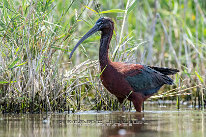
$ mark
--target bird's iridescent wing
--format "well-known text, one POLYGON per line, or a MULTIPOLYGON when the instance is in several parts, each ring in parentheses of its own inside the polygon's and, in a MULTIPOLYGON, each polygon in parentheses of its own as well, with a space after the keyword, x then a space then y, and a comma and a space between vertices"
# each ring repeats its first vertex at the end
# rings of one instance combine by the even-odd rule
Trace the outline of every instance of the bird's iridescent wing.
POLYGON ((173 84, 173 80, 167 76, 149 67, 144 65, 141 69, 134 70, 132 70, 137 72, 135 73, 133 72, 132 76, 128 71, 128 75, 126 74, 125 73, 125 78, 134 90, 136 92, 140 92, 147 96, 147 95, 151 95, 155 93, 165 84, 173 84))

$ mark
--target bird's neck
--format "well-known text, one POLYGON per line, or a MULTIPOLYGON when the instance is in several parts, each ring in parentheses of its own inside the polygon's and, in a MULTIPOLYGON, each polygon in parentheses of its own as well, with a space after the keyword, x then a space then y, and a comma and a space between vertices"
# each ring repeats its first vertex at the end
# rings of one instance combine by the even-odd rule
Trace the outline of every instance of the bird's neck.
POLYGON ((108 53, 109 46, 113 33, 113 29, 104 29, 106 30, 102 30, 102 32, 100 42, 99 56, 99 60, 101 68, 102 71, 106 66, 110 64, 111 61, 109 60, 108 53))

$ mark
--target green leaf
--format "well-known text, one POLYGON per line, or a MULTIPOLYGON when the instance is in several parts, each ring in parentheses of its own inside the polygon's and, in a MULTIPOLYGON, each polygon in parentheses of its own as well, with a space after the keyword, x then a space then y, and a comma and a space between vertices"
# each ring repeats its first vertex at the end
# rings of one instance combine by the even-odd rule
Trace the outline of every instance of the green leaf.
POLYGON ((111 10, 110 10, 99 12, 100 14, 107 13, 120 13, 125 12, 125 10, 119 9, 113 9, 111 10))
POLYGON ((137 0, 135 0, 135 2, 134 0, 132 4, 131 2, 131 5, 129 7, 127 12, 129 13, 134 9, 137 4, 137 0))
POLYGON ((28 62, 23 62, 25 63, 22 63, 16 66, 21 66, 27 63, 28 62))
POLYGON ((185 69, 187 68, 184 68, 184 72, 191 80, 191 77, 190 73, 187 73, 189 72, 185 69))
POLYGON ((9 81, 11 82, 5 81, 0 81, 0 85, 1 84, 13 83, 17 81, 9 81))
POLYGON ((9 66, 8 68, 10 69, 14 67, 14 66, 19 60, 19 58, 16 58, 9 66))
POLYGON ((44 63, 43 68, 43 72, 45 72, 45 67, 46 67, 44 63))
POLYGON ((117 19, 118 20, 122 20, 123 18, 123 16, 117 16, 116 20, 117 19))
POLYGON ((118 13, 125 12, 125 10, 119 9, 113 9, 99 12, 99 13, 95 11, 96 10, 89 8, 91 7, 85 6, 86 8, 96 13, 97 14, 101 13, 99 14, 107 13, 118 13))
POLYGON ((87 6, 85 6, 86 8, 96 13, 97 15, 98 13, 94 10, 92 9, 87 6))
POLYGON ((3 3, 6 8, 9 8, 9 4, 7 0, 4 0, 4 3, 3 3))
POLYGON ((174 4, 173 14, 177 14, 178 8, 178 3, 176 1, 174 4))
POLYGON ((15 55, 16 55, 19 49, 19 46, 15 51, 15 55))
POLYGON ((10 82, 4 81, 0 81, 0 84, 6 84, 10 82))
POLYGON ((202 83, 204 83, 204 81, 202 77, 195 71, 195 73, 198 78, 201 82, 202 83))

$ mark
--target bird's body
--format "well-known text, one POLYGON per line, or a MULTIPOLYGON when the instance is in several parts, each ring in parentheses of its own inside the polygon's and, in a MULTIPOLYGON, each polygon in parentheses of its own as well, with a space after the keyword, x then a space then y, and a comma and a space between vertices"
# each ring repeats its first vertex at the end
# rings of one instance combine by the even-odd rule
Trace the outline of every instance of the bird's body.
POLYGON ((123 103, 124 99, 128 99, 132 101, 136 110, 140 112, 143 101, 144 101, 159 90, 164 84, 173 84, 173 80, 166 75, 173 75, 179 71, 175 69, 166 68, 152 67, 144 65, 136 64, 128 64, 120 62, 113 62, 109 59, 108 54, 109 45, 113 34, 114 25, 112 20, 109 18, 100 18, 97 22, 95 26, 86 34, 82 38, 77 44, 69 56, 71 57, 73 53, 80 43, 98 30, 102 31, 100 43, 99 55, 99 59, 101 70, 101 80, 106 89, 111 93, 115 95, 120 103, 123 103))
POLYGON ((109 62, 106 65, 105 70, 104 67, 101 68, 102 72, 100 79, 101 78, 102 83, 108 91, 116 96, 119 102, 122 103, 126 98, 132 101, 137 111, 141 111, 141 107, 143 102, 153 94, 157 92, 164 84, 172 84, 173 80, 167 76, 149 67, 149 66, 137 64, 129 64, 118 62, 109 62))
POLYGON ((139 92, 134 92, 134 90, 130 84, 126 79, 128 75, 132 76, 139 73, 138 70, 139 70, 143 67, 140 65, 136 65, 132 64, 130 65, 118 62, 111 62, 107 65, 106 69, 104 69, 101 75, 101 79, 102 83, 105 87, 111 93, 115 95, 120 103, 123 103, 124 99, 126 98, 132 101, 137 111, 141 111, 141 105, 144 100, 150 96, 141 96, 143 95, 139 92))

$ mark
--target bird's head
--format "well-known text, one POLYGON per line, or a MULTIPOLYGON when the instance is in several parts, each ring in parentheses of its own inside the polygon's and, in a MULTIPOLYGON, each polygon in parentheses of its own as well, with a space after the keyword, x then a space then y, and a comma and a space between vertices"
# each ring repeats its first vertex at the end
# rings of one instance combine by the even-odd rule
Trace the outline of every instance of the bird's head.
POLYGON ((112 20, 113 19, 111 19, 107 17, 102 17, 98 19, 93 28, 92 28, 80 39, 71 52, 69 58, 71 58, 74 52, 77 48, 82 42, 93 34, 98 31, 103 31, 108 29, 112 29, 114 28, 114 24, 112 20))
POLYGON ((96 26, 98 26, 99 30, 100 31, 101 31, 105 29, 112 29, 114 25, 114 24, 111 18, 106 17, 102 17, 98 19, 95 25, 96 26))

